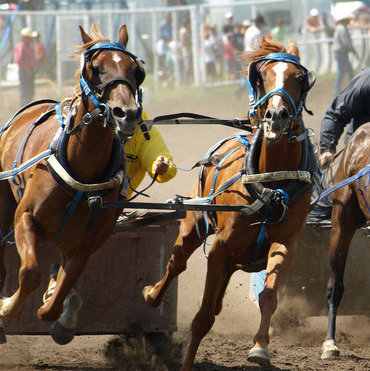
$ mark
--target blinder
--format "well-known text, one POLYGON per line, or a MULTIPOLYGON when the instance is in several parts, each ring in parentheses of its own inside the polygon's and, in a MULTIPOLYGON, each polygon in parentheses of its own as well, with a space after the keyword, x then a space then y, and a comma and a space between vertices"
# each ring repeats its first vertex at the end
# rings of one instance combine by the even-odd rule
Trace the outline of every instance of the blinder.
POLYGON ((313 86, 314 85, 316 80, 316 76, 314 72, 311 70, 306 70, 302 78, 302 93, 304 94, 308 92, 313 86))
POLYGON ((137 65, 137 69, 135 73, 135 77, 137 86, 140 86, 143 82, 145 79, 146 75, 145 70, 143 65, 143 61, 139 58, 138 59, 136 56, 135 61, 137 65))

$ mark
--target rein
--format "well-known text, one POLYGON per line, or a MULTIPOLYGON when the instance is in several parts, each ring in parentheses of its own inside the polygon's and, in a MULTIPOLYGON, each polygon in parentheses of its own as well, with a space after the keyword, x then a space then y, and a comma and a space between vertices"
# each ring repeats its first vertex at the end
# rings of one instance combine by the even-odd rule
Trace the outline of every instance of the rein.
POLYGON ((363 168, 356 174, 352 176, 337 183, 320 194, 316 199, 311 202, 311 206, 316 204, 317 202, 331 194, 335 191, 356 181, 357 183, 357 187, 364 201, 366 207, 370 214, 370 207, 367 203, 362 189, 360 188, 359 179, 366 175, 368 176, 364 188, 365 190, 368 186, 370 182, 370 165, 368 165, 363 168))

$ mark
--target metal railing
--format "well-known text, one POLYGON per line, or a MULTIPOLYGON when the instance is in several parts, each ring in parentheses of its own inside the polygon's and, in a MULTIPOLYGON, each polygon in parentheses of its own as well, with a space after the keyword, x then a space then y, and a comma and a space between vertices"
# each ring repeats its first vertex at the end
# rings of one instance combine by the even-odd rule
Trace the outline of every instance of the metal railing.
MULTIPOLYGON (((202 47, 204 40, 203 27, 204 23, 217 24, 220 29, 224 20, 224 13, 232 10, 237 22, 252 18, 259 12, 267 14, 277 8, 295 12, 291 27, 290 38, 295 40, 300 48, 303 64, 319 73, 335 72, 331 54, 331 40, 324 36, 316 39, 311 38, 304 27, 307 10, 307 0, 294 1, 290 0, 260 0, 258 1, 244 1, 176 7, 156 8, 141 8, 129 10, 107 9, 83 11, 52 11, 48 10, 27 12, 23 11, 0 11, 0 17, 5 20, 3 33, 0 40, 0 62, 1 76, 5 79, 8 66, 12 61, 14 44, 18 42, 20 29, 27 25, 39 32, 48 52, 48 60, 41 72, 57 82, 58 90, 73 79, 74 72, 78 67, 78 61, 73 57, 74 45, 80 44, 78 25, 88 29, 93 21, 100 21, 102 34, 113 40, 117 40, 119 27, 123 24, 128 24, 129 40, 128 48, 145 61, 147 73, 153 73, 155 87, 160 89, 161 83, 159 57, 156 51, 159 25, 163 18, 164 13, 170 11, 172 15, 172 29, 174 49, 171 54, 172 85, 176 88, 183 84, 183 65, 178 46, 179 40, 178 31, 183 18, 190 18, 191 25, 193 74, 193 82, 195 86, 213 86, 238 83, 238 80, 229 81, 224 76, 211 82, 207 82, 202 47)), ((361 58, 353 63, 356 68, 368 65, 369 57, 369 36, 365 31, 353 30, 353 37, 355 45, 361 58)))

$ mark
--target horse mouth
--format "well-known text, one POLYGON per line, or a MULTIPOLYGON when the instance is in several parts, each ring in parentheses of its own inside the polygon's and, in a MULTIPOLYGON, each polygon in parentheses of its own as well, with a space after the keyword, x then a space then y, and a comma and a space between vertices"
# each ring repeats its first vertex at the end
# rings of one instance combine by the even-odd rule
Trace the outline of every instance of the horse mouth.
POLYGON ((263 123, 264 127, 264 138, 265 136, 267 146, 271 145, 278 142, 282 137, 284 132, 284 128, 282 124, 274 125, 279 127, 278 131, 277 129, 274 130, 272 129, 273 125, 269 122, 265 122, 263 123))
POLYGON ((119 139, 123 140, 133 136, 135 132, 138 127, 139 121, 137 120, 133 120, 129 122, 125 121, 124 123, 120 122, 122 121, 121 119, 113 118, 115 130, 115 134, 119 139))

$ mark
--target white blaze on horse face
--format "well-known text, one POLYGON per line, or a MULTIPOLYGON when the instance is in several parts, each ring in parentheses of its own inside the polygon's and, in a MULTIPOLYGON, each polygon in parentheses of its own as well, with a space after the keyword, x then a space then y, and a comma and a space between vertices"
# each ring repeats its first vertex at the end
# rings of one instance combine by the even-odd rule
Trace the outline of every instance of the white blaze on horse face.
MULTIPOLYGON (((273 70, 274 71, 276 76, 275 79, 275 89, 282 88, 284 88, 284 74, 287 68, 288 68, 288 64, 283 62, 281 62, 274 65, 273 70)), ((278 108, 280 103, 282 100, 281 96, 275 95, 272 98, 272 105, 276 108, 278 108)))
POLYGON ((112 58, 114 62, 119 63, 121 60, 121 58, 118 53, 114 53, 112 58))

